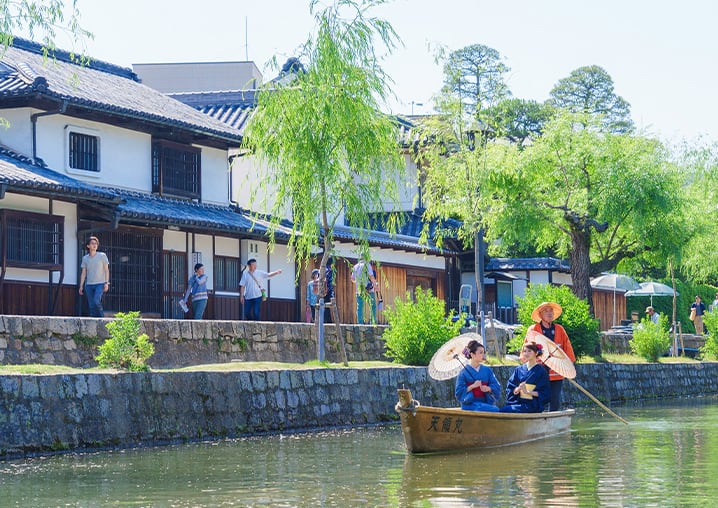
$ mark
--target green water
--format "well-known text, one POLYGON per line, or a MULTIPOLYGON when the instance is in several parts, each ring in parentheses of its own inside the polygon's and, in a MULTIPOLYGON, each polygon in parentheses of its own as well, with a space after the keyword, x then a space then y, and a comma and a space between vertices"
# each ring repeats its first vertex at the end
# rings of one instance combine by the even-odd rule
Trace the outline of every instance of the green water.
POLYGON ((0 462, 0 507, 103 506, 211 507, 220 506, 567 506, 713 506, 718 496, 718 398, 616 408, 632 424, 628 426, 588 408, 579 409, 570 434, 523 445, 475 452, 432 456, 407 456, 398 426, 202 443, 154 448, 66 455, 0 462))

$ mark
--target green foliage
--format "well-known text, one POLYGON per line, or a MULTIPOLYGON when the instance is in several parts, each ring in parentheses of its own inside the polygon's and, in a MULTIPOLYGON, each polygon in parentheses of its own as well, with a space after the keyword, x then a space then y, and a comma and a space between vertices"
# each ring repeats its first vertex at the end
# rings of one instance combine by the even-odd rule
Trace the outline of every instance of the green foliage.
POLYGON ((630 115, 630 104, 624 99, 615 93, 613 81, 609 74, 599 66, 594 65, 579 68, 571 72, 569 76, 560 80, 550 92, 551 98, 548 102, 556 107, 565 109, 575 113, 587 114, 598 118, 604 130, 608 132, 623 133, 633 130, 634 125, 630 115))
POLYGON ((407 291, 405 300, 395 299, 393 307, 388 308, 384 313, 388 323, 388 329, 383 333, 386 349, 386 356, 401 364, 408 365, 428 365, 432 357, 442 344, 460 333, 461 326, 464 321, 462 316, 455 323, 452 319, 451 315, 445 316, 444 302, 433 296, 430 289, 425 291, 420 287, 416 287, 413 300, 411 294, 407 291))
MULTIPOLYGON (((299 266, 305 266, 316 249, 319 237, 324 239, 320 278, 323 287, 327 259, 333 251, 334 228, 341 215, 355 231, 362 257, 367 257, 368 245, 365 228, 370 227, 371 212, 383 211, 387 203, 398 208, 399 185, 404 182, 405 165, 397 139, 398 127, 395 119, 381 112, 381 107, 388 100, 390 78, 383 72, 377 55, 382 46, 391 52, 399 39, 390 24, 370 14, 370 9, 384 2, 380 0, 339 0, 316 14, 317 32, 305 43, 300 59, 306 60, 305 64, 286 71, 281 80, 268 83, 259 93, 257 106, 247 127, 244 139, 248 148, 258 160, 258 173, 250 173, 252 209, 270 212, 269 232, 272 246, 276 230, 286 227, 281 220, 291 215, 293 232, 288 242, 299 266)), ((398 218, 389 218, 388 230, 396 231, 398 218)), ((310 4, 313 13, 319 2, 314 0, 310 4)))
POLYGON ((522 326, 517 332, 517 336, 509 342, 509 347, 516 347, 517 340, 520 348, 527 329, 534 323, 530 316, 533 311, 541 302, 552 301, 557 303, 564 309, 561 315, 555 322, 561 324, 566 330, 577 358, 583 355, 591 355, 595 353, 599 343, 599 322, 590 316, 588 304, 574 295, 568 286, 555 286, 543 284, 529 286, 523 298, 518 298, 518 319, 522 326))
POLYGON ((110 337, 99 348, 100 353, 96 358, 100 367, 105 367, 125 369, 132 371, 145 371, 150 369, 145 362, 154 354, 154 347, 146 334, 140 334, 139 311, 134 311, 127 313, 120 312, 116 314, 116 319, 106 324, 110 337))
MULTIPOLYGON (((56 36, 58 31, 68 34, 75 43, 87 38, 91 38, 92 34, 82 28, 79 24, 80 13, 77 4, 78 0, 72 0, 67 2, 63 0, 39 0, 37 1, 0 1, 0 55, 6 48, 12 45, 13 39, 13 34, 25 32, 33 39, 38 37, 47 50, 54 48, 56 36)), ((81 57, 82 62, 87 62, 87 58, 81 57)))
POLYGON ((701 347, 701 352, 703 359, 718 360, 718 309, 715 310, 704 314, 703 320, 708 332, 705 336, 705 343, 703 347, 701 347))
POLYGON ((650 362, 657 362, 659 357, 663 356, 669 349, 671 342, 670 336, 668 332, 668 319, 665 315, 661 315, 658 324, 654 323, 648 318, 642 319, 639 325, 633 329, 633 337, 629 342, 632 351, 650 362))

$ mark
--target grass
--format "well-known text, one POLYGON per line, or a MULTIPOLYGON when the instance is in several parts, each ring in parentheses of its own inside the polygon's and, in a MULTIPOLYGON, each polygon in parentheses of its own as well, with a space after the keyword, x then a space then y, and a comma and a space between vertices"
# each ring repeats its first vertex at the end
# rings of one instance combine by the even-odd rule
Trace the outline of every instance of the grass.
MULTIPOLYGON (((346 368, 343 363, 320 362, 315 359, 304 363, 266 362, 250 362, 236 361, 228 363, 197 365, 180 368, 164 369, 151 369, 152 372, 222 372, 276 370, 302 370, 323 368, 338 369, 346 368)), ((103 369, 96 367, 83 369, 64 366, 36 364, 26 365, 0 365, 0 374, 44 375, 92 373, 115 373, 120 371, 113 369, 103 369)), ((646 360, 636 355, 607 353, 599 357, 584 356, 578 359, 577 364, 607 363, 618 364, 646 364, 646 360)), ((351 361, 348 368, 359 369, 396 367, 405 367, 405 365, 384 361, 351 361)), ((663 357, 659 359, 659 363, 700 363, 695 358, 682 357, 663 357)), ((486 362, 488 366, 511 365, 518 365, 518 361, 507 359, 500 360, 495 357, 488 357, 486 362)))
MULTIPOLYGON (((181 368, 163 369, 151 369, 152 372, 194 372, 198 371, 217 372, 248 371, 275 370, 300 370, 324 368, 340 369, 345 367, 343 363, 320 362, 315 360, 304 363, 262 362, 236 362, 190 366, 181 368)), ((26 365, 0 365, 0 374, 43 375, 93 373, 115 373, 120 371, 113 369, 103 369, 96 367, 84 369, 64 366, 37 364, 28 364, 26 365)), ((356 369, 391 367, 397 367, 402 365, 389 362, 377 361, 365 361, 363 362, 349 362, 349 368, 356 369)))

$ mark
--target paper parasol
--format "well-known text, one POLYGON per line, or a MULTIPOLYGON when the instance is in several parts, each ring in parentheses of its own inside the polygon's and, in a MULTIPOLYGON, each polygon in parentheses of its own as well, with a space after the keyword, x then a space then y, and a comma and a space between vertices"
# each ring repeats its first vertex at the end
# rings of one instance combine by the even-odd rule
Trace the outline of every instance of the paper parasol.
POLYGON ((433 379, 440 380, 450 379, 457 376, 468 360, 463 356, 463 351, 471 340, 476 340, 480 343, 483 343, 481 335, 474 332, 469 332, 453 338, 448 341, 439 348, 430 361, 428 368, 428 373, 433 379))
POLYGON ((538 332, 534 330, 529 329, 526 335, 525 342, 533 342, 539 345, 543 348, 543 352, 539 360, 557 373, 564 377, 571 379, 576 378, 576 372, 574 364, 564 351, 554 342, 538 332))

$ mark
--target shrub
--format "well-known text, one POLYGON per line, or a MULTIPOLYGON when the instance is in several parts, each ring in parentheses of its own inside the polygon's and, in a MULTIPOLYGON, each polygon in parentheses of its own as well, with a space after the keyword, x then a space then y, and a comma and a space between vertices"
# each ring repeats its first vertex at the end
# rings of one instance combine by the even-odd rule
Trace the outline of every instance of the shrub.
POLYGON ((669 349, 671 342, 670 336, 668 332, 668 317, 662 314, 659 319, 659 323, 653 323, 649 318, 645 318, 633 329, 633 337, 629 342, 632 351, 650 362, 657 362, 659 357, 663 356, 669 349))
POLYGON ((386 310, 384 314, 388 323, 388 329, 383 334, 386 350, 386 356, 393 359, 397 362, 408 365, 428 365, 435 352, 448 340, 459 334, 464 318, 453 321, 451 315, 445 316, 444 302, 433 296, 430 289, 425 291, 417 286, 413 300, 411 293, 407 291, 405 300, 395 299, 393 307, 386 310))
POLYGON ((110 337, 99 348, 99 354, 96 358, 100 367, 105 367, 124 369, 132 371, 144 371, 149 370, 146 362, 154 353, 154 347, 146 334, 139 334, 140 325, 139 318, 139 312, 135 311, 127 313, 116 313, 116 319, 106 324, 110 337))
POLYGON ((521 325, 513 339, 507 344, 510 351, 518 351, 523 343, 526 330, 534 323, 530 316, 533 311, 541 302, 550 301, 558 303, 564 309, 561 315, 555 322, 560 324, 565 328, 574 351, 577 358, 583 355, 593 355, 597 349, 599 342, 599 322, 590 315, 587 302, 578 298, 567 286, 556 286, 545 284, 529 285, 524 298, 518 298, 518 319, 521 325))
POLYGON ((703 358, 713 360, 718 359, 718 309, 705 313, 703 317, 704 323, 708 333, 705 336, 705 344, 700 349, 703 358))

